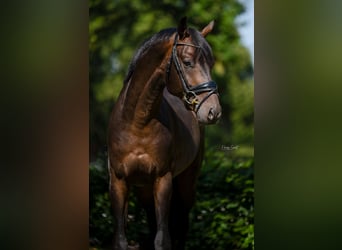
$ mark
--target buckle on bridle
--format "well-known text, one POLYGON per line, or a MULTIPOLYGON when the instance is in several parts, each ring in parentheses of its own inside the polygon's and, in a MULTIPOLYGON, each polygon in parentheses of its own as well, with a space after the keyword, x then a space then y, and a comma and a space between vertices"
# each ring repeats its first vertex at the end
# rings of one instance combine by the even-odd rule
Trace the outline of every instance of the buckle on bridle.
POLYGON ((183 100, 191 107, 196 106, 199 102, 199 101, 196 94, 192 91, 188 91, 190 92, 184 92, 183 96, 183 100))

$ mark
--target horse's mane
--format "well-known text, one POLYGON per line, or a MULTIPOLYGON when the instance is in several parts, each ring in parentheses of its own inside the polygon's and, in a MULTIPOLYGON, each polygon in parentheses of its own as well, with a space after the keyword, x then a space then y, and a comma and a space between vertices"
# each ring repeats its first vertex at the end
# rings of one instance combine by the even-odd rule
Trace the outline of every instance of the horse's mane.
POLYGON ((128 70, 128 72, 125 78, 124 83, 125 84, 128 82, 132 75, 136 67, 137 61, 147 52, 149 48, 153 47, 156 43, 161 41, 162 40, 166 40, 170 38, 176 31, 176 28, 169 28, 161 31, 155 34, 151 37, 143 42, 139 49, 136 52, 133 58, 130 63, 128 70))
MULTIPOLYGON (((141 57, 145 55, 149 48, 153 47, 155 44, 169 39, 177 30, 176 28, 169 28, 162 30, 143 42, 139 49, 136 52, 130 63, 126 76, 124 80, 125 85, 130 79, 136 67, 137 62, 141 57)), ((211 49, 208 43, 198 31, 190 27, 188 30, 192 39, 194 44, 199 45, 202 49, 203 54, 209 65, 213 65, 214 61, 211 49)))

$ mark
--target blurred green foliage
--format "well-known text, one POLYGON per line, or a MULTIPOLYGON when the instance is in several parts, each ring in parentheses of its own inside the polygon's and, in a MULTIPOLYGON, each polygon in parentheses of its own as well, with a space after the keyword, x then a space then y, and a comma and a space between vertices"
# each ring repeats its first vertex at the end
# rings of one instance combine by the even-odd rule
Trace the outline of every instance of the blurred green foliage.
MULTIPOLYGON (((206 38, 212 47, 216 62, 212 72, 212 78, 218 83, 223 116, 219 124, 206 127, 206 154, 198 185, 197 203, 192 211, 188 245, 188 249, 254 249, 253 207, 254 123, 254 89, 253 68, 249 53, 241 43, 235 21, 236 17, 244 11, 244 5, 238 0, 219 0, 214 3, 208 0, 194 1, 177 0, 151 1, 134 0, 128 1, 90 0, 89 22, 90 122, 90 240, 92 245, 102 246, 110 243, 113 231, 108 192, 108 179, 106 167, 105 150, 108 120, 111 110, 120 91, 130 61, 135 51, 145 39, 164 28, 176 27, 181 17, 188 16, 189 26, 200 29, 214 19, 215 23, 214 31, 206 38), (231 145, 236 145, 235 150, 228 149, 231 145)), ((146 218, 132 194, 129 207, 128 239, 139 242, 147 233, 146 218)))
POLYGON ((254 249, 254 225, 253 220, 254 214, 253 197, 254 193, 253 174, 253 168, 254 162, 252 158, 248 157, 238 157, 232 152, 207 149, 201 174, 198 181, 197 190, 197 202, 191 214, 191 229, 189 233, 188 249, 213 249, 217 250, 236 249, 254 249))

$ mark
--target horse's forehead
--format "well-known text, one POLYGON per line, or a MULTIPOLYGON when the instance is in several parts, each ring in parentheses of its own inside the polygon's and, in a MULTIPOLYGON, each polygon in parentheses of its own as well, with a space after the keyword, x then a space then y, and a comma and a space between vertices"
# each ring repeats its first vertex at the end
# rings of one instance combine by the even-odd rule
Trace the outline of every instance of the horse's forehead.
POLYGON ((199 54, 199 50, 201 49, 191 46, 181 46, 181 53, 184 55, 188 55, 194 57, 198 54, 199 54))
MULTIPOLYGON (((198 46, 202 43, 203 43, 199 37, 195 37, 194 35, 191 36, 190 34, 190 36, 185 38, 185 42, 191 43, 198 46)), ((205 40, 204 37, 203 39, 205 40)))
POLYGON ((193 57, 195 57, 201 61, 204 61, 209 62, 213 61, 213 55, 209 45, 206 41, 197 42, 190 39, 184 42, 195 45, 200 47, 188 46, 180 46, 181 48, 180 52, 183 56, 187 55, 193 57), (203 59, 205 60, 200 60, 203 59))

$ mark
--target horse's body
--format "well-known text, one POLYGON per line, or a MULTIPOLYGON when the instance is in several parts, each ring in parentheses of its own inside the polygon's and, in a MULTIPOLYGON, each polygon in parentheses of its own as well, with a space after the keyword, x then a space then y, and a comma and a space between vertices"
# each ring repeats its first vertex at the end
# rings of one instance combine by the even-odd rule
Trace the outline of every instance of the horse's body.
POLYGON ((202 55, 196 55, 198 46, 193 42, 201 43, 201 50, 209 49, 204 37, 212 28, 213 22, 200 32, 193 30, 188 31, 184 18, 178 29, 168 29, 154 36, 142 46, 133 60, 123 88, 111 115, 108 140, 109 152, 110 193, 116 221, 114 240, 114 249, 126 250, 128 246, 125 234, 125 227, 127 212, 127 203, 129 187, 133 185, 138 187, 138 196, 147 212, 150 228, 154 236, 154 246, 156 250, 184 249, 185 243, 185 237, 188 225, 188 214, 194 202, 195 192, 195 182, 198 175, 203 155, 203 127, 200 123, 207 124, 216 122, 219 118, 221 113, 220 107, 216 93, 216 84, 211 81, 209 73, 212 62, 211 51, 201 51, 202 55), (191 68, 185 68, 184 61, 191 58, 193 64, 191 68), (178 57, 182 60, 183 66, 179 64, 178 57), (184 91, 184 100, 180 99, 184 91), (202 35, 201 39, 198 34, 202 35))

